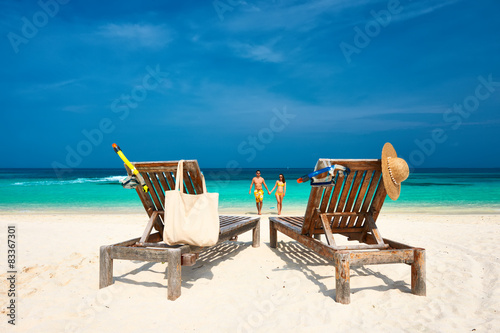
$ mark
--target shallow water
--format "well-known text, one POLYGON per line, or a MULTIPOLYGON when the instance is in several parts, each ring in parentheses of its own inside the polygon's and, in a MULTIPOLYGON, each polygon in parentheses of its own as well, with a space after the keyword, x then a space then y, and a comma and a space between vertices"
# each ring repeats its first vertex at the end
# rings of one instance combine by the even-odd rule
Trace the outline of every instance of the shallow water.
MULTIPOLYGON (((100 212, 110 210, 118 210, 122 212, 143 212, 143 207, 134 190, 121 188, 120 180, 126 176, 125 169, 75 169, 58 178, 52 169, 0 169, 0 211, 73 210, 77 209, 92 212, 100 212)), ((387 198, 382 212, 439 213, 500 213, 500 169, 478 170, 448 169, 415 170, 403 184, 400 200, 394 201, 387 198)), ((250 182, 255 173, 255 169, 243 169, 236 173, 228 174, 225 169, 204 169, 208 191, 220 193, 219 210, 225 211, 256 212, 253 193, 249 194, 250 182)), ((297 184, 296 179, 313 170, 285 168, 281 169, 260 169, 270 191, 274 185, 279 173, 283 173, 287 181, 287 190, 284 202, 284 214, 288 211, 304 211, 309 195, 310 187, 309 183, 297 184)), ((264 211, 276 212, 276 200, 274 194, 268 195, 265 190, 264 203, 264 211)))

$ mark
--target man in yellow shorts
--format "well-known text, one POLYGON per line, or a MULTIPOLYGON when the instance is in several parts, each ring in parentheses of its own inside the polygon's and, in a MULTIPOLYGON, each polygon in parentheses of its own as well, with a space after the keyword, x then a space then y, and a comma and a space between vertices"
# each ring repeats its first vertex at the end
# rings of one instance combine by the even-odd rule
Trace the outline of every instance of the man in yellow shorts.
POLYGON ((261 173, 259 169, 256 172, 256 177, 253 178, 250 187, 249 194, 251 194, 252 187, 255 183, 254 197, 255 195, 256 204, 258 211, 258 215, 261 215, 261 211, 263 204, 263 196, 264 194, 262 186, 263 184, 270 195, 270 193, 266 184, 264 178, 261 177, 261 173))

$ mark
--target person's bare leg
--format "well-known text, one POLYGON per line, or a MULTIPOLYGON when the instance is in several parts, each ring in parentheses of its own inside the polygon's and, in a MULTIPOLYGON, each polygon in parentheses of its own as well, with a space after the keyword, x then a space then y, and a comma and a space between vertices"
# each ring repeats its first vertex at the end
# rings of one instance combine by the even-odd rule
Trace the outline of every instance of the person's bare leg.
POLYGON ((263 204, 263 202, 261 201, 257 203, 258 211, 258 215, 261 215, 261 211, 263 204))
POLYGON ((275 196, 277 201, 277 205, 278 215, 281 215, 280 199, 280 197, 278 193, 276 193, 275 196))

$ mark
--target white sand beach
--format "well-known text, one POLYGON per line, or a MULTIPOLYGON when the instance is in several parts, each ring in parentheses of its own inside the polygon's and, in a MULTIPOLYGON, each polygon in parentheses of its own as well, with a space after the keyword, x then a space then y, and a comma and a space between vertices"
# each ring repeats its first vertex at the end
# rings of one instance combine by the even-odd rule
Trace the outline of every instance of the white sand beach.
POLYGON ((174 332, 267 332, 276 331, 299 332, 492 332, 500 329, 500 244, 500 215, 395 215, 382 213, 377 223, 383 237, 426 249, 427 269, 427 297, 410 294, 410 267, 404 264, 367 266, 351 269, 351 305, 335 303, 335 278, 332 264, 278 232, 279 247, 275 250, 269 247, 268 215, 263 215, 261 221, 261 247, 251 247, 251 232, 241 235, 237 242, 226 242, 203 253, 193 267, 182 267, 182 296, 175 301, 167 301, 166 264, 115 260, 114 268, 115 285, 98 290, 99 247, 141 236, 146 222, 145 215, 75 214, 48 213, 42 214, 0 214, 0 242, 2 246, 0 281, 0 332, 133 332, 159 330, 174 332), (16 326, 8 325, 6 316, 7 296, 6 251, 7 227, 14 223, 17 229, 18 269, 16 326))

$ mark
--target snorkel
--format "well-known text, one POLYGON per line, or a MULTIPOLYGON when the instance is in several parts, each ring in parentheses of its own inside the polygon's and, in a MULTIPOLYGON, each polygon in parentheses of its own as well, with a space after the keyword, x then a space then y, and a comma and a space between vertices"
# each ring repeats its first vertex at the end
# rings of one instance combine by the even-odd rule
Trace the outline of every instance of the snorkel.
POLYGON ((112 146, 114 150, 123 161, 133 174, 133 177, 136 177, 139 181, 139 182, 142 187, 143 191, 147 193, 149 191, 148 187, 145 182, 143 177, 140 174, 135 167, 125 156, 118 145, 115 143, 113 143, 112 146))

